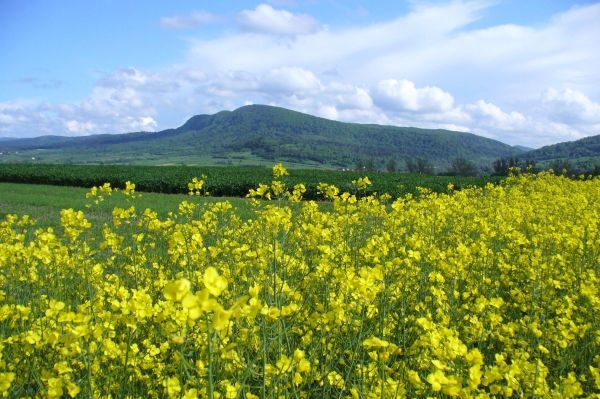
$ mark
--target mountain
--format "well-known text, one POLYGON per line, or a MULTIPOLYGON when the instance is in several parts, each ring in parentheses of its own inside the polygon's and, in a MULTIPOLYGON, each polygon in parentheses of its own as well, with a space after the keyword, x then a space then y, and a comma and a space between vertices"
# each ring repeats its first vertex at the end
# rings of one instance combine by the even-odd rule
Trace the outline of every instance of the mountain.
POLYGON ((545 146, 538 149, 527 152, 524 156, 537 162, 567 158, 572 159, 594 157, 600 157, 600 135, 588 137, 574 141, 545 146))
POLYGON ((108 163, 135 163, 158 164, 166 162, 188 163, 192 161, 206 164, 233 163, 246 164, 278 161, 307 166, 321 166, 350 167, 355 165, 357 161, 372 158, 376 165, 383 166, 390 159, 401 161, 407 158, 426 158, 439 167, 447 167, 454 158, 461 157, 469 159, 480 165, 488 165, 499 157, 519 156, 525 153, 521 149, 490 139, 467 133, 438 129, 428 129, 338 122, 277 107, 262 105, 248 105, 232 111, 222 111, 213 115, 196 115, 178 128, 155 132, 139 132, 111 135, 107 134, 78 137, 45 136, 29 139, 20 139, 0 141, 0 152, 20 152, 24 159, 35 158, 41 162, 108 163))
POLYGON ((524 151, 530 151, 535 149, 531 147, 528 147, 520 145, 516 145, 514 146, 524 151))

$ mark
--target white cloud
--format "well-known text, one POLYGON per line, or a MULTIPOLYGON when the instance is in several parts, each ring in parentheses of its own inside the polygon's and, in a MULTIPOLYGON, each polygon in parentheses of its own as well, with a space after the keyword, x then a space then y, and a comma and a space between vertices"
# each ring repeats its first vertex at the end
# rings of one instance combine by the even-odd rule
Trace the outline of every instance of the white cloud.
MULTIPOLYGON (((174 68, 159 71, 134 67, 119 68, 99 78, 90 96, 77 103, 0 105, 0 134, 18 135, 43 132, 74 134, 125 131, 174 127, 184 116, 236 108, 247 103, 271 104, 346 122, 375 123, 469 131, 509 143, 538 146, 600 133, 600 87, 597 81, 597 67, 600 63, 600 52, 593 50, 600 41, 600 3, 574 8, 534 27, 511 25, 494 26, 484 29, 470 29, 469 24, 480 19, 492 0, 461 0, 455 1, 415 2, 411 12, 386 21, 339 29, 331 28, 310 16, 276 9, 266 3, 233 16, 241 30, 227 31, 221 36, 203 40, 186 37, 190 45, 188 57, 174 68)), ((190 14, 164 19, 167 29, 183 28, 214 21, 205 14, 190 14)), ((292 5, 290 0, 266 1, 277 6, 292 5)))
POLYGON ((414 83, 405 79, 399 81, 395 79, 387 79, 379 82, 376 87, 375 92, 375 98, 376 104, 386 109, 393 111, 408 111, 428 113, 432 113, 448 111, 453 108, 454 100, 453 96, 437 87, 432 87, 416 88, 414 83))
POLYGON ((96 123, 88 122, 79 122, 75 120, 69 120, 64 123, 68 131, 76 135, 88 135, 92 133, 97 127, 96 123))
POLYGON ((162 17, 158 23, 161 28, 172 30, 187 29, 196 27, 217 22, 221 20, 221 18, 206 11, 200 10, 202 11, 196 11, 186 14, 180 14, 173 17, 162 17))
POLYGON ((337 109, 357 109, 362 110, 371 109, 373 106, 373 101, 370 95, 366 89, 347 84, 336 82, 331 82, 325 89, 325 91, 334 95, 337 109))
POLYGON ((554 121, 569 124, 596 124, 600 123, 600 103, 591 101, 583 92, 567 88, 561 91, 550 88, 541 94, 541 102, 546 108, 550 119, 554 121))
POLYGON ((82 135, 105 133, 123 133, 142 130, 155 131, 159 126, 155 118, 159 115, 159 108, 162 112, 171 109, 196 112, 201 105, 198 98, 190 95, 199 84, 206 84, 207 78, 205 72, 192 68, 180 68, 162 72, 129 67, 116 69, 111 74, 105 74, 99 78, 91 94, 83 101, 72 103, 54 103, 44 102, 40 104, 33 102, 5 103, 0 104, 0 135, 37 136, 47 134, 82 135))
POLYGON ((243 29, 252 32, 287 35, 306 35, 315 33, 320 30, 321 26, 319 22, 311 16, 302 14, 294 14, 285 10, 276 10, 268 4, 260 4, 253 10, 244 10, 238 14, 237 23, 243 29))
POLYGON ((225 73, 219 72, 212 77, 206 87, 199 88, 198 91, 222 97, 238 97, 243 94, 250 91, 258 90, 260 83, 255 75, 246 71, 229 71, 225 73))
MULTIPOLYGON (((434 69, 439 72, 438 60, 426 65, 420 64, 419 53, 424 52, 441 41, 445 42, 454 36, 456 31, 477 19, 486 2, 481 1, 469 1, 443 4, 410 13, 390 21, 336 31, 331 30, 325 27, 311 35, 300 36, 288 40, 278 37, 259 37, 249 34, 229 35, 211 40, 197 40, 190 49, 190 62, 203 62, 207 69, 217 71, 243 69, 258 73, 277 67, 292 65, 312 70, 327 70, 335 67, 342 75, 359 77, 369 84, 393 76, 404 76, 408 72, 434 69), (388 63, 385 57, 394 55, 401 58, 388 63)), ((280 17, 277 21, 283 25, 282 30, 292 29, 293 24, 280 17)), ((269 25, 270 17, 257 19, 257 24, 269 25)), ((284 33, 274 29, 272 33, 284 33)))
POLYGON ((265 77, 261 86, 261 90, 273 95, 295 95, 299 96, 316 95, 322 90, 322 86, 320 80, 310 71, 301 68, 293 67, 284 67, 270 70, 265 77))
POLYGON ((179 79, 184 80, 191 82, 199 82, 203 81, 207 79, 207 75, 203 71, 194 69, 186 69, 182 70, 176 71, 176 75, 179 79))
POLYGON ((167 74, 146 70, 138 69, 131 67, 125 68, 116 68, 114 72, 100 78, 97 83, 97 86, 121 89, 127 88, 131 88, 142 91, 149 92, 173 92, 178 90, 180 86, 175 77, 167 74))
POLYGON ((480 100, 473 104, 469 104, 465 106, 465 109, 477 124, 482 126, 489 127, 500 130, 506 130, 510 131, 519 129, 523 127, 526 120, 525 116, 522 114, 514 111, 509 113, 504 112, 496 105, 480 100))

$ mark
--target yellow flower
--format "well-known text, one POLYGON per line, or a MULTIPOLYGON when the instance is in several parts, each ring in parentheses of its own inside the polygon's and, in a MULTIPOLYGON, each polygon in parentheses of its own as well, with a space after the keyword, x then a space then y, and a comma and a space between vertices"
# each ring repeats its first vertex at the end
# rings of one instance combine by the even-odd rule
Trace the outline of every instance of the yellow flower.
POLYGON ((78 394, 81 390, 78 386, 73 383, 69 381, 68 383, 67 381, 67 389, 70 396, 73 397, 77 396, 78 394))
POLYGON ((297 348, 294 352, 293 358, 295 362, 300 362, 301 360, 305 358, 305 351, 298 349, 297 348))
POLYGON ((219 331, 227 328, 229 321, 231 312, 224 310, 220 305, 214 309, 213 319, 212 326, 215 330, 219 331))
POLYGON ((62 361, 64 362, 55 363, 54 368, 59 374, 63 374, 68 373, 73 371, 73 369, 69 367, 66 361, 62 361))
POLYGON ((292 359, 288 358, 286 355, 282 355, 280 359, 275 363, 277 367, 281 373, 286 373, 290 371, 291 371, 292 359))
POLYGON ((203 281, 206 288, 211 294, 217 297, 227 288, 227 281, 224 277, 220 276, 217 271, 214 267, 208 267, 204 273, 203 281))
POLYGON ((385 341, 380 339, 376 337, 372 337, 363 341, 363 345, 367 348, 377 348, 377 349, 381 348, 385 348, 389 346, 390 345, 388 341, 385 341))
POLYGON ((135 184, 130 182, 129 180, 128 182, 127 180, 125 189, 121 192, 125 195, 128 196, 133 196, 133 195, 135 192, 135 184))
POLYGON ((185 340, 184 337, 183 337, 179 335, 174 335, 172 336, 171 337, 171 342, 172 342, 177 345, 181 345, 184 344, 185 340))
POLYGON ((327 377, 329 384, 338 388, 342 388, 344 384, 344 380, 342 376, 338 373, 335 371, 331 371, 333 372, 328 373, 327 377))
POLYGON ((356 180, 353 180, 352 183, 353 184, 357 186, 359 190, 366 190, 367 187, 372 184, 368 177, 363 177, 365 178, 360 178, 356 180))
POLYGON ((311 370, 311 366, 310 362, 306 359, 301 359, 297 367, 297 371, 303 373, 309 372, 311 370))
POLYGON ((235 399, 237 396, 238 390, 239 389, 234 386, 235 385, 229 384, 226 387, 226 393, 225 397, 228 399, 235 399))
POLYGON ((285 175, 289 175, 289 174, 286 169, 286 168, 283 167, 281 163, 279 163, 273 167, 273 174, 275 178, 278 178, 285 175))
POLYGON ((171 377, 163 381, 163 385, 166 389, 169 396, 171 398, 179 397, 179 393, 181 392, 181 388, 179 379, 175 377, 171 377))
POLYGON ((423 385, 422 381, 419 376, 417 372, 413 370, 409 370, 408 373, 408 377, 409 381, 414 387, 419 388, 423 385))
POLYGON ((197 399, 198 397, 198 390, 196 389, 188 389, 185 394, 182 398, 183 399, 197 399))
POLYGON ((443 385, 448 383, 448 379, 447 378, 444 374, 442 370, 438 369, 435 372, 428 375, 427 380, 432 386, 432 389, 436 392, 441 390, 443 385))
POLYGON ((173 302, 180 302, 189 292, 191 284, 188 280, 184 279, 180 279, 167 284, 164 288, 163 293, 166 300, 173 302))
POLYGON ((15 379, 15 373, 9 372, 8 373, 4 372, 0 374, 0 392, 4 398, 5 397, 8 396, 8 391, 10 388, 11 384, 15 379))
POLYGON ((62 396, 63 394, 63 382, 61 378, 49 378, 47 382, 48 386, 47 392, 48 398, 58 398, 62 396))
POLYGON ((300 373, 298 372, 296 372, 292 378, 292 382, 297 385, 301 384, 303 381, 303 379, 300 373))
POLYGON ((45 315, 49 317, 53 317, 57 315, 61 310, 65 308, 65 303, 51 299, 49 305, 49 309, 46 310, 45 315))

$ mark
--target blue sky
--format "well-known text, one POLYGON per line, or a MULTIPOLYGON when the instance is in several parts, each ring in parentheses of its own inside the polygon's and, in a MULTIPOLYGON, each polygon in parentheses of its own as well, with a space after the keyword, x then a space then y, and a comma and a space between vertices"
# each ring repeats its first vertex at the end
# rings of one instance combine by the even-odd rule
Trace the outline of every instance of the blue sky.
POLYGON ((536 147, 600 134, 600 5, 599 1, 436 0, 390 1, 280 0, 221 2, 206 1, 66 0, 55 2, 28 0, 0 0, 0 137, 31 137, 43 135, 80 135, 160 130, 178 126, 193 115, 234 109, 252 103, 276 105, 339 121, 450 129, 475 133, 508 143, 536 147))

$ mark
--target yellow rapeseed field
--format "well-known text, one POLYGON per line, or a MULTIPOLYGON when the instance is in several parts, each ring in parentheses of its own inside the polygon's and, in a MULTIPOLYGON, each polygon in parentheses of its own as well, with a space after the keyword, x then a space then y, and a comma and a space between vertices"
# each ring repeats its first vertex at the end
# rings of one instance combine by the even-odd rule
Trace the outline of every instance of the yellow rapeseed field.
MULTIPOLYGON (((113 195, 128 195, 132 207, 114 210, 97 235, 81 210, 63 210, 61 228, 41 230, 26 216, 9 215, 0 225, 0 395, 12 398, 378 398, 453 397, 600 398, 600 180, 581 177, 579 181, 547 174, 513 176, 501 185, 437 195, 423 190, 418 199, 360 195, 371 182, 366 178, 355 181, 355 193, 340 193, 336 187, 322 184, 319 189, 335 210, 324 212, 316 202, 301 202, 304 186, 286 187, 278 178, 288 173, 280 164, 274 168, 275 182, 252 189, 249 196, 268 198, 271 202, 255 200, 256 219, 241 221, 228 201, 201 205, 191 197, 164 221, 149 209, 136 209, 133 183, 117 193, 107 184, 88 193, 91 207, 113 195)), ((190 183, 190 194, 202 194, 202 179, 190 183)))

